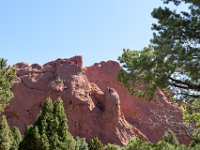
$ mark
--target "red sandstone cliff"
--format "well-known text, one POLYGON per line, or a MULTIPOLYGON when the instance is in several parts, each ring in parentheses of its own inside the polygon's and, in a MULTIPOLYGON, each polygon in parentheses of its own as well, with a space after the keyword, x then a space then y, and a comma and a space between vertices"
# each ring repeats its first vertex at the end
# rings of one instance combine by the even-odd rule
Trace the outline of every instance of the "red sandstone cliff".
POLYGON ((68 59, 58 59, 43 65, 34 64, 30 65, 26 63, 19 63, 15 65, 17 72, 17 78, 12 88, 14 96, 9 105, 4 112, 7 117, 8 121, 11 126, 18 126, 22 132, 28 124, 32 124, 35 120, 45 99, 50 96, 54 100, 59 97, 63 98, 64 105, 68 119, 69 129, 74 136, 84 137, 90 139, 94 137, 98 137, 105 143, 125 144, 131 137, 136 136, 149 141, 155 142, 161 139, 165 131, 169 128, 176 132, 179 138, 182 142, 186 142, 189 139, 183 134, 184 132, 181 128, 174 126, 174 123, 181 123, 181 113, 177 107, 172 105, 168 102, 167 97, 160 91, 157 92, 156 100, 152 102, 130 95, 125 88, 116 81, 115 79, 120 69, 119 63, 112 61, 97 63, 90 67, 86 68, 82 67, 82 58, 78 56, 68 59))

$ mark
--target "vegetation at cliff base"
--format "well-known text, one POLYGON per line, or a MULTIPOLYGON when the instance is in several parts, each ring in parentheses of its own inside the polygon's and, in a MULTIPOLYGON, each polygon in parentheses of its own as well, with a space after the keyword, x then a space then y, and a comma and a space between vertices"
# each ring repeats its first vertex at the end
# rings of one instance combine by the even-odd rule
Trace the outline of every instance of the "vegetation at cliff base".
POLYGON ((44 104, 44 105, 40 114, 34 125, 28 128, 20 145, 20 150, 51 150, 55 149, 66 150, 73 150, 75 146, 75 141, 72 136, 69 132, 68 130, 67 119, 65 115, 63 104, 61 99, 58 99, 54 104, 50 98, 48 98, 44 104))
POLYGON ((10 129, 10 127, 9 127, 5 116, 1 116, 0 119, 0 150, 17 150, 19 149, 19 145, 22 139, 22 136, 18 128, 15 127, 10 129))

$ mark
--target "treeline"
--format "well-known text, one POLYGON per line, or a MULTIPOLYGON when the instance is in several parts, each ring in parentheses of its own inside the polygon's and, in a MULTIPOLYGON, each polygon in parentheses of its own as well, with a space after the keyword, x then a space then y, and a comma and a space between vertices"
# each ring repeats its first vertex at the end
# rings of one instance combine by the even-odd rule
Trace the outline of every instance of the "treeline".
POLYGON ((59 98, 53 103, 49 97, 44 104, 40 113, 37 119, 34 124, 27 127, 23 136, 17 127, 11 128, 9 127, 5 116, 1 116, 0 121, 0 150, 200 150, 200 136, 198 135, 195 140, 188 146, 180 144, 177 139, 174 133, 170 130, 166 132, 162 140, 155 144, 143 141, 136 137, 132 138, 125 146, 121 147, 117 145, 109 144, 104 146, 101 141, 97 137, 87 142, 84 138, 80 138, 78 137, 74 138, 70 133, 68 129, 67 118, 64 109, 62 100, 59 98))

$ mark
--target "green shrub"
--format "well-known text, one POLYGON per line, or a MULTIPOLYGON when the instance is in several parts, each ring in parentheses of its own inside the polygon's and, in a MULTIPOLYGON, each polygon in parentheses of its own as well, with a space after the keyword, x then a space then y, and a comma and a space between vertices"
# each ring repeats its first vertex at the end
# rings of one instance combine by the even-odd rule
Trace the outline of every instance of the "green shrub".
POLYGON ((89 147, 88 145, 89 149, 90 150, 103 150, 103 145, 99 139, 97 138, 92 139, 89 143, 89 147))
POLYGON ((164 139, 166 142, 172 145, 177 146, 179 145, 179 142, 174 133, 172 130, 167 130, 169 131, 165 132, 164 139))
POLYGON ((129 144, 127 144, 125 149, 128 150, 153 150, 150 143, 148 143, 139 139, 140 138, 134 137, 136 138, 132 138, 128 143, 129 144))
POLYGON ((121 150, 121 148, 119 146, 111 144, 109 144, 105 146, 104 149, 105 150, 121 150))
POLYGON ((76 139, 76 143, 75 150, 88 150, 88 145, 85 139, 86 138, 81 138, 77 137, 76 139))

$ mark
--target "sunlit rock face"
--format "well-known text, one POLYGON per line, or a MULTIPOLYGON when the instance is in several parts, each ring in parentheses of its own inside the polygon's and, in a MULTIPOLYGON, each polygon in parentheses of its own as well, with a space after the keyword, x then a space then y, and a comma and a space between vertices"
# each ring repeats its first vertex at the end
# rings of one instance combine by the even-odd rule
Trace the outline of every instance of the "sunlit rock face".
POLYGON ((178 107, 170 104, 166 96, 161 91, 157 91, 157 95, 154 101, 150 102, 144 99, 140 99, 134 96, 130 95, 124 87, 116 81, 116 77, 120 69, 119 63, 112 61, 97 63, 90 67, 82 67, 82 56, 76 56, 69 59, 58 59, 43 65, 35 64, 30 65, 26 63, 19 63, 15 65, 17 72, 17 78, 12 88, 14 96, 4 113, 7 117, 10 126, 18 126, 23 133, 27 126, 33 123, 36 119, 46 98, 51 97, 54 101, 59 97, 61 97, 64 103, 65 111, 68 119, 69 129, 71 133, 75 136, 85 137, 88 140, 92 138, 97 137, 105 143, 113 143, 123 145, 132 137, 137 136, 145 140, 155 142, 161 139, 165 131, 169 128, 177 132, 179 139, 187 144, 188 138, 182 134, 181 130, 171 125, 170 122, 181 122, 181 113, 178 107), (171 118, 168 121, 164 120, 163 116, 171 118))

